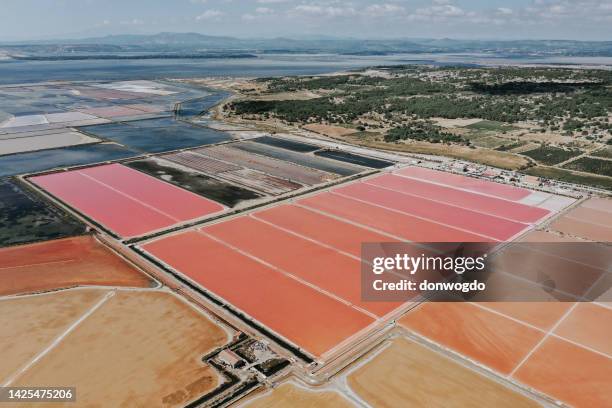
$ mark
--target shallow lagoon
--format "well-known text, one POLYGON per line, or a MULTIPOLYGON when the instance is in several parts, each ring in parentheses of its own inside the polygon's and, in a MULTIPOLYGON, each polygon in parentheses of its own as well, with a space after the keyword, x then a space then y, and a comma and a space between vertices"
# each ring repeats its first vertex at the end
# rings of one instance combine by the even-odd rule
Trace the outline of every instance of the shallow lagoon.
POLYGON ((11 155, 0 157, 0 177, 37 172, 63 167, 97 163, 131 157, 139 155, 139 153, 116 144, 97 144, 91 145, 78 146, 11 155))
POLYGON ((131 149, 148 153, 157 153, 217 143, 232 139, 227 133, 218 131, 212 129, 173 120, 169 118, 158 119, 146 120, 83 127, 79 129, 89 134, 119 143, 131 149))

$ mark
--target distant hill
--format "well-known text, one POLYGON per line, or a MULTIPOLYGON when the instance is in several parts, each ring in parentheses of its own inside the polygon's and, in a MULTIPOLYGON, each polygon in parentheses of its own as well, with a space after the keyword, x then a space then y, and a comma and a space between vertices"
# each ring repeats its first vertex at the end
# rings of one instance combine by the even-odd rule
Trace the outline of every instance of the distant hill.
POLYGON ((272 53, 316 53, 325 52, 360 55, 380 55, 397 53, 483 52, 504 56, 550 55, 571 56, 612 56, 612 41, 530 40, 507 41, 438 39, 408 39, 368 40, 345 38, 322 37, 299 38, 243 39, 226 36, 213 36, 196 33, 177 33, 164 32, 150 35, 115 35, 77 39, 0 43, 0 47, 10 53, 24 53, 28 56, 80 54, 97 53, 186 53, 190 54, 211 52, 272 53))

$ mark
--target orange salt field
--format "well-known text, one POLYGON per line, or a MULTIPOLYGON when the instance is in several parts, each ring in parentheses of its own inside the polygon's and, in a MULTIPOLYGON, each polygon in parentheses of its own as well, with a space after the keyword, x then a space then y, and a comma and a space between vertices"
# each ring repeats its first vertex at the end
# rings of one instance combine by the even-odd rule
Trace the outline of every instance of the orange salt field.
POLYGON ((460 303, 429 303, 421 305, 398 321, 410 331, 485 367, 503 377, 512 379, 549 397, 579 407, 606 406, 604 402, 609 400, 612 395, 604 384, 609 381, 612 371, 612 356, 609 339, 611 335, 608 322, 612 319, 612 311, 606 305, 591 303, 550 303, 528 302, 502 303, 489 302, 480 304, 460 303))
POLYGON ((612 357, 612 324, 612 310, 600 304, 588 303, 579 303, 555 330, 555 333, 569 340, 586 346, 592 349, 608 355, 612 357))
MULTIPOLYGON (((546 252, 546 246, 543 251, 538 250, 542 244, 533 250, 529 247, 521 246, 510 246, 495 258, 495 267, 501 271, 535 283, 540 282, 542 271, 546 270, 546 275, 555 282, 555 289, 574 296, 584 296, 598 279, 605 273, 605 269, 583 264, 570 259, 560 257, 546 252)), ((569 245, 565 244, 556 244, 561 248, 569 245)))
POLYGON ((253 214, 253 218, 269 222, 283 229, 288 230, 307 238, 317 241, 335 248, 339 251, 359 257, 361 256, 361 242, 396 242, 397 240, 381 233, 376 232, 345 222, 340 221, 332 217, 318 213, 312 210, 294 205, 283 205, 264 210, 253 214))
POLYGON ((373 318, 332 297, 326 295, 242 254, 238 253, 218 242, 197 232, 186 232, 144 245, 144 249, 202 286, 246 313, 286 339, 316 356, 320 356, 351 336, 375 322, 373 318), (205 266, 200 260, 206 259, 205 266))
MULTIPOLYGON (((361 243, 406 240, 421 242, 439 242, 492 241, 483 232, 504 240, 528 229, 528 225, 509 219, 503 219, 485 212, 470 211, 459 207, 408 195, 369 184, 377 182, 375 177, 365 182, 355 182, 304 198, 297 198, 288 204, 279 205, 217 222, 198 229, 151 240, 140 247, 180 274, 197 283, 280 337, 317 358, 327 355, 356 336, 362 335, 388 318, 400 314, 404 304, 397 302, 365 302, 361 300, 360 265, 361 243), (315 328, 330 327, 325 334, 315 328), (316 309, 318 317, 308 314, 316 309)), ((513 210, 539 217, 550 212, 544 209, 484 195, 480 193, 444 187, 463 199, 502 201, 507 211, 513 210)), ((397 177, 399 191, 408 178, 397 177)))
POLYGON ((395 309, 399 304, 380 302, 365 302, 361 301, 360 270, 360 264, 359 260, 340 253, 333 249, 322 246, 257 220, 250 217, 242 217, 201 229, 206 233, 218 239, 284 271, 327 292, 331 292, 348 302, 381 317, 395 309), (273 247, 268 244, 274 242, 273 247))
POLYGON ((609 287, 609 268, 612 255, 607 245, 587 241, 580 237, 552 232, 534 231, 522 237, 521 241, 533 244, 512 256, 513 247, 504 256, 510 273, 502 286, 518 291, 530 281, 537 281, 537 276, 525 272, 546 268, 546 273, 555 275, 556 289, 566 290, 569 294, 551 293, 550 302, 424 303, 412 310, 399 320, 400 324, 415 334, 497 373, 550 398, 578 407, 605 406, 610 400, 609 387, 602 385, 609 380, 612 357, 609 324, 612 312, 608 305, 601 303, 574 303, 570 293, 584 295, 600 286, 609 287), (523 282, 508 277, 513 275, 529 279, 523 282))
POLYGON ((577 207, 569 211, 552 223, 550 228, 559 232, 572 236, 600 242, 612 242, 612 199, 601 199, 593 198, 582 203, 577 207))
POLYGON ((605 225, 594 224, 577 219, 568 217, 564 217, 552 223, 552 228, 560 232, 574 236, 587 238, 594 241, 605 242, 612 242, 612 228, 605 225))
POLYGON ((612 377, 612 357, 595 353, 575 344, 556 337, 549 337, 538 347, 524 364, 514 373, 514 378, 526 385, 534 388, 554 398, 576 407, 608 407, 612 399, 612 389, 609 385, 612 377))
MULTIPOLYGON (((12 386, 35 386, 43 384, 47 386, 76 386, 78 406, 98 406, 102 400, 105 406, 152 406, 181 407, 216 388, 224 380, 214 369, 201 361, 201 357, 229 341, 228 332, 172 294, 158 291, 123 291, 89 290, 95 296, 86 303, 69 304, 63 299, 85 293, 82 289, 11 300, 30 312, 23 316, 33 333, 40 333, 46 325, 38 326, 32 316, 44 315, 46 319, 63 317, 57 330, 44 341, 35 336, 20 336, 20 343, 33 346, 29 354, 22 353, 25 357, 9 375, 12 386), (62 299, 61 315, 46 306, 56 300, 62 299), (65 336, 50 349, 44 350, 58 333, 65 332, 65 336), (40 357, 23 371, 24 364, 32 360, 33 355, 40 357), (66 325, 75 323, 75 327, 66 333, 66 325), (70 309, 79 307, 79 311, 68 316, 70 309), (38 302, 39 296, 44 302, 38 302)), ((0 348, 3 360, 11 356, 11 349, 6 347, 0 348)), ((73 407, 74 403, 57 403, 53 406, 73 407)))
POLYGON ((538 250, 542 251, 555 256, 565 258, 569 260, 604 270, 606 270, 612 262, 612 252, 604 243, 600 244, 596 244, 583 239, 569 236, 561 236, 557 233, 540 231, 534 231, 527 234, 520 239, 521 242, 555 244, 576 244, 574 245, 537 245, 538 250))
MULTIPOLYGON (((290 202, 219 221, 197 229, 157 238, 140 245, 142 249, 175 271, 229 304, 237 311, 314 357, 323 360, 342 345, 347 344, 402 313, 403 304, 399 302, 366 302, 361 299, 360 258, 362 242, 392 242, 396 241, 439 242, 492 241, 484 233, 503 240, 526 231, 529 226, 515 220, 502 218, 485 212, 462 210, 465 216, 449 218, 447 213, 456 207, 442 203, 445 199, 439 195, 434 202, 400 192, 410 190, 415 180, 394 175, 397 192, 373 185, 382 176, 376 176, 364 182, 354 182, 290 202)), ((484 195, 480 193, 443 186, 456 199, 502 201, 506 212, 516 210, 523 217, 541 218, 549 210, 484 195)), ((435 188, 440 186, 424 182, 435 188)), ((527 335, 517 332, 518 337, 527 335)))
POLYGON ((87 285, 142 287, 151 287, 154 283, 150 278, 100 243, 93 235, 76 237, 0 249, 0 295, 10 295, 87 285))
POLYGON ((542 332, 520 324, 510 319, 468 303, 424 303, 400 319, 399 323, 405 327, 444 346, 496 370, 507 375, 544 336, 542 332))

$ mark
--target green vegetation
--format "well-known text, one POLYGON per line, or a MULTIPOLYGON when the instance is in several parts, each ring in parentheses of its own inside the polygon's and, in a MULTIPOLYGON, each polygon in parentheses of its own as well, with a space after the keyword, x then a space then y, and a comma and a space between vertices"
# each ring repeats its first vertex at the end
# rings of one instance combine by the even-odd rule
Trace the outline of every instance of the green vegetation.
POLYGON ((583 174, 575 173, 571 171, 563 169, 547 167, 542 167, 536 166, 523 171, 527 174, 540 177, 559 180, 570 183, 581 184, 603 189, 608 190, 612 190, 612 178, 594 175, 591 176, 583 174))
POLYGON ((430 94, 446 92, 451 92, 455 90, 454 86, 449 84, 441 83, 414 78, 403 77, 389 79, 352 74, 348 75, 343 75, 324 77, 303 77, 272 79, 268 82, 268 92, 272 93, 305 90, 316 90, 349 91, 362 92, 368 88, 370 93, 383 95, 396 95, 400 96, 430 94))
POLYGON ((529 142, 525 141, 515 141, 517 142, 508 143, 498 147, 494 150, 503 151, 507 151, 521 147, 527 144, 529 142))
POLYGON ((544 82, 522 81, 508 81, 510 82, 492 83, 474 83, 470 84, 471 89, 476 92, 497 95, 510 95, 514 94, 518 95, 533 94, 558 93, 572 93, 580 89, 598 88, 599 83, 571 82, 544 82))
POLYGON ((414 122, 409 125, 402 125, 404 126, 394 128, 388 131, 384 138, 385 142, 395 142, 408 139, 419 141, 426 141, 432 143, 447 143, 451 142, 458 143, 466 143, 465 139, 460 136, 441 131, 439 127, 427 122, 414 122))
POLYGON ((494 136, 478 136, 476 137, 469 137, 470 143, 476 146, 494 149, 504 145, 508 140, 498 137, 494 136))
MULTIPOLYGON (((338 75, 271 78, 257 80, 263 87, 258 96, 266 95, 263 99, 239 99, 226 105, 226 114, 254 120, 271 119, 288 124, 302 125, 313 123, 355 128, 357 133, 341 137, 352 143, 366 143, 377 148, 441 155, 479 162, 510 169, 518 169, 528 165, 528 157, 543 165, 553 166, 581 155, 581 150, 546 144, 518 155, 508 152, 520 148, 529 148, 540 141, 549 140, 569 146, 580 146, 604 142, 612 131, 609 117, 612 113, 612 71, 583 69, 507 67, 497 68, 435 67, 420 65, 398 66, 366 69, 338 75), (307 100, 288 100, 274 94, 309 91, 318 96, 307 100), (438 119, 479 119, 476 123, 463 127, 448 121, 444 124, 455 129, 437 126, 438 119), (549 137, 549 133, 560 136, 570 136, 576 139, 549 137), (398 143, 409 139, 419 143, 398 143), (545 133, 541 138, 536 137, 535 132, 545 133)), ((561 169, 551 169, 547 174, 564 180, 593 185, 609 182, 561 169)), ((572 164, 585 171, 595 171, 606 175, 607 163, 581 159, 572 164)), ((610 158, 610 151, 602 150, 594 155, 610 158)), ((545 172, 544 168, 536 166, 532 172, 545 172)))
POLYGON ((514 127, 504 123, 497 121, 484 120, 479 122, 468 125, 466 128, 477 130, 489 131, 494 132, 502 132, 509 131, 514 129, 514 127))
POLYGON ((446 67, 440 68, 407 66, 402 68, 388 69, 391 78, 366 76, 358 73, 325 77, 293 77, 266 79, 267 93, 313 90, 324 91, 327 96, 304 101, 240 101, 230 104, 229 108, 238 115, 249 114, 273 116, 288 122, 328 122, 332 124, 352 123, 365 115, 377 114, 382 124, 392 127, 407 119, 428 119, 433 117, 454 118, 479 118, 485 120, 467 127, 475 130, 494 131, 513 131, 512 123, 529 120, 541 122, 543 129, 563 129, 567 131, 610 132, 610 126, 607 121, 607 114, 612 111, 612 72, 591 70, 512 68, 495 69, 446 67))
POLYGON ((586 172, 591 173, 608 176, 612 177, 612 160, 599 159, 588 157, 582 157, 563 166, 564 168, 586 172))
POLYGON ((541 147, 521 153, 521 154, 529 157, 544 165, 555 165, 561 163, 579 155, 583 153, 579 150, 568 150, 553 146, 541 146, 541 147))
POLYGON ((351 138, 372 139, 382 139, 382 135, 379 133, 364 131, 361 131, 350 134, 351 138))
POLYGON ((601 157, 606 158, 612 158, 612 147, 608 146, 604 147, 591 154, 591 156, 601 157))

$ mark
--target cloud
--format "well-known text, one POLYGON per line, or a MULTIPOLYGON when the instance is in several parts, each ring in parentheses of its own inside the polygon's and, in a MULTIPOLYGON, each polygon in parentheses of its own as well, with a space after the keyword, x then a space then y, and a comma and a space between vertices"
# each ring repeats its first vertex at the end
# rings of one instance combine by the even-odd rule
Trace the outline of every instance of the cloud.
POLYGON ((328 18, 344 17, 353 16, 357 14, 356 10, 352 6, 336 5, 303 4, 296 6, 293 10, 293 14, 315 17, 328 18))
POLYGON ((267 7, 257 7, 254 12, 255 13, 246 13, 241 16, 241 19, 245 21, 251 21, 263 19, 276 14, 276 12, 274 9, 267 7))
POLYGON ((144 25, 144 21, 143 20, 136 18, 134 18, 130 20, 125 20, 120 22, 120 25, 144 25))
POLYGON ((394 15, 396 16, 402 14, 406 11, 404 7, 399 5, 395 4, 384 3, 386 4, 374 4, 367 7, 366 6, 365 13, 368 16, 377 17, 390 16, 394 15))
POLYGON ((314 27, 324 27, 331 31, 337 30, 334 25, 352 24, 353 29, 359 32, 359 26, 381 25, 381 31, 405 32, 407 28, 401 28, 401 24, 412 23, 411 27, 430 27, 432 32, 442 31, 446 33, 459 29, 469 32, 480 32, 487 35, 500 26, 507 26, 503 34, 526 32, 521 29, 527 27, 537 27, 528 32, 553 33, 553 37, 557 37, 560 32, 567 32, 569 37, 574 37, 570 33, 580 27, 594 27, 602 24, 606 26, 612 22, 612 0, 525 0, 521 2, 511 2, 478 6, 467 0, 268 0, 252 0, 244 3, 236 1, 228 4, 229 0, 184 0, 202 4, 217 5, 199 15, 196 20, 217 20, 234 13, 243 21, 269 21, 277 17, 293 20, 290 25, 298 31, 306 26, 310 30, 314 27), (247 4, 251 6, 241 9, 231 5, 247 4), (442 28, 446 24, 453 28, 442 28))
POLYGON ((254 11, 258 14, 273 14, 276 12, 272 9, 267 7, 259 7, 254 11))
POLYGON ((205 20, 217 20, 221 18, 221 17, 225 15, 225 13, 221 11, 213 9, 209 9, 204 12, 196 17, 196 20, 200 21, 205 20))
POLYGON ((511 15, 513 14, 513 10, 509 8, 504 7, 500 7, 498 8, 497 9, 497 14, 504 15, 511 15))
POLYGON ((596 22, 608 22, 612 21, 612 3, 608 0, 534 0, 531 5, 515 12, 521 19, 516 21, 525 21, 531 24, 543 23, 560 25, 566 23, 586 25, 596 22))
POLYGON ((425 7, 416 9, 414 13, 410 15, 410 18, 415 20, 436 21, 446 20, 446 19, 466 16, 467 13, 461 8, 454 5, 448 4, 443 5, 433 5, 429 7, 425 7))

